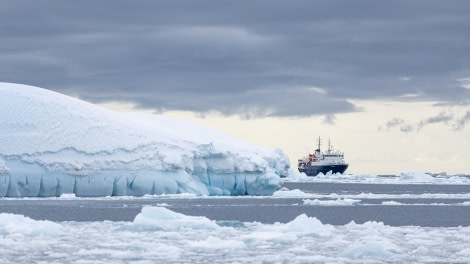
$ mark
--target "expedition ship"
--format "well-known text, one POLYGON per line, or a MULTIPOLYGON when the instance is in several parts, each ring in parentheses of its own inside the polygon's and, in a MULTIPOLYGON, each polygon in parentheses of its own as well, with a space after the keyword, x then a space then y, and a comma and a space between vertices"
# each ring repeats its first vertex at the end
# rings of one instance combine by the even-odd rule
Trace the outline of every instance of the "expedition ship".
POLYGON ((299 172, 303 172, 310 176, 315 176, 321 173, 325 174, 331 171, 333 173, 344 173, 349 165, 344 159, 344 153, 333 150, 333 145, 332 147, 328 139, 328 150, 322 153, 320 149, 321 145, 321 139, 319 136, 318 141, 318 147, 313 154, 309 154, 308 158, 306 157, 298 160, 298 168, 299 172))

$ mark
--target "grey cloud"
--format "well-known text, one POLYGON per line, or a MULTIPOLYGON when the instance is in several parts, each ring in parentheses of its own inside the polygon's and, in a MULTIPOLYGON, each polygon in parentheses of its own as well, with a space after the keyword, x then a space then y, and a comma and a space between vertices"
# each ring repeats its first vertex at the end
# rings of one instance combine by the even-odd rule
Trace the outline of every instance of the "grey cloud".
POLYGON ((357 111, 350 99, 372 99, 383 98, 399 100, 435 101, 443 104, 470 103, 470 90, 462 87, 459 79, 470 77, 470 35, 466 33, 470 27, 470 2, 457 0, 453 5, 439 1, 357 1, 353 2, 335 1, 222 1, 77 1, 68 3, 47 1, 9 1, 0 8, 0 80, 34 85, 77 96, 93 102, 116 101, 131 101, 143 107, 161 110, 187 110, 203 113, 218 111, 226 115, 238 114, 246 117, 275 116, 300 116, 321 115, 333 117, 337 113, 357 111), (298 87, 321 87, 324 94, 298 87), (407 94, 416 94, 416 97, 402 97, 407 94), (402 76, 413 76, 404 81, 402 76))
POLYGON ((437 116, 433 116, 420 121, 418 125, 417 126, 418 131, 422 129, 425 125, 436 123, 442 123, 446 124, 454 118, 453 114, 442 111, 437 116))
POLYGON ((466 123, 470 122, 470 110, 466 112, 464 116, 460 117, 452 126, 454 130, 460 130, 464 128, 466 124, 466 123))
POLYGON ((389 121, 384 125, 379 126, 378 129, 379 132, 384 132, 389 131, 393 129, 398 128, 401 132, 408 133, 415 131, 415 125, 409 124, 410 123, 405 123, 405 120, 400 118, 395 118, 389 121))
POLYGON ((326 115, 323 120, 324 125, 325 124, 334 125, 335 123, 336 117, 334 115, 328 114, 330 115, 326 115))
POLYGON ((384 126, 381 126, 377 129, 380 131, 385 131, 390 129, 404 124, 404 120, 400 118, 395 118, 387 122, 384 126))
POLYGON ((389 121, 383 126, 379 126, 378 130, 383 132, 396 127, 399 127, 400 131, 406 133, 412 132, 414 131, 419 132, 426 126, 432 124, 442 123, 444 125, 451 127, 452 130, 457 131, 463 129, 468 122, 470 122, 470 109, 462 116, 455 115, 454 113, 447 111, 442 111, 437 115, 426 118, 422 120, 415 124, 406 123, 404 119, 396 118, 389 121))
POLYGON ((400 131, 406 133, 413 132, 415 128, 414 127, 413 125, 407 124, 405 125, 404 125, 400 127, 400 131))

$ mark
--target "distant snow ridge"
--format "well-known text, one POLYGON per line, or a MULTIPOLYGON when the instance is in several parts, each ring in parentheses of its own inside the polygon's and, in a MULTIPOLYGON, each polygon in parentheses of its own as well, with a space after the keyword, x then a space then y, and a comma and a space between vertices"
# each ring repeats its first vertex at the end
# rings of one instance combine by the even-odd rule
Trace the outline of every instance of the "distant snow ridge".
POLYGON ((0 197, 60 196, 65 193, 73 193, 77 196, 99 196, 192 193, 199 195, 269 195, 280 188, 282 182, 279 176, 287 176, 289 167, 289 159, 279 148, 275 150, 257 147, 218 131, 194 123, 163 116, 132 113, 117 113, 86 102, 44 89, 30 86, 6 83, 0 83, 0 197))

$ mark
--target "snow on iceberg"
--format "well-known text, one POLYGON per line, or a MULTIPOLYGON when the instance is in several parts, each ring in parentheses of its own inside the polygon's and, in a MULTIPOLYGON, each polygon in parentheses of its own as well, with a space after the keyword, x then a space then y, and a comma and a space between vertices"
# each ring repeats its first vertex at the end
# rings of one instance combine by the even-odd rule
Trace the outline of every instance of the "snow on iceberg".
POLYGON ((261 148, 204 126, 164 116, 146 114, 114 112, 83 101, 41 88, 16 84, 0 83, 0 168, 0 197, 12 197, 59 196, 64 193, 73 193, 77 196, 107 196, 190 193, 201 195, 270 195, 282 185, 281 177, 287 176, 289 167, 289 158, 279 149, 271 149, 261 148))

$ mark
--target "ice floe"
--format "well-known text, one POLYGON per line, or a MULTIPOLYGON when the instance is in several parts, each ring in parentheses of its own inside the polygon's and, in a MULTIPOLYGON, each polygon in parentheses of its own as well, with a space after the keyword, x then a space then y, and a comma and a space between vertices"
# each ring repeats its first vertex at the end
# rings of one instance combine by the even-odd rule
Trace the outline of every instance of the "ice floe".
POLYGON ((362 183, 385 184, 470 184, 470 175, 459 174, 455 175, 448 175, 445 173, 435 174, 420 172, 422 171, 412 170, 404 171, 397 175, 390 174, 390 175, 357 174, 342 174, 338 173, 334 174, 330 173, 325 174, 321 173, 314 177, 309 177, 304 173, 297 172, 290 168, 289 172, 289 176, 283 180, 287 182, 321 182, 344 183, 362 183))
POLYGON ((20 215, 0 214, 0 245, 2 249, 0 259, 2 263, 138 263, 158 262, 173 263, 269 263, 366 263, 453 262, 466 263, 470 258, 470 227, 436 228, 413 226, 392 227, 379 222, 368 222, 361 224, 351 223, 340 226, 324 224, 317 219, 302 214, 290 222, 283 224, 244 223, 235 227, 221 226, 207 218, 186 216, 160 207, 145 207, 133 222, 68 222, 56 223, 33 220, 20 215), (27 231, 21 230, 25 226, 27 231))

